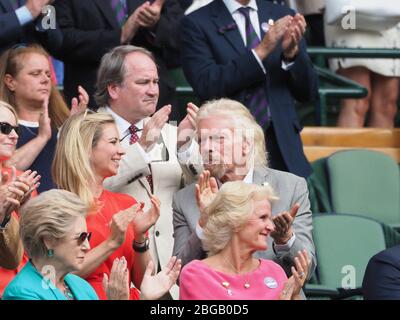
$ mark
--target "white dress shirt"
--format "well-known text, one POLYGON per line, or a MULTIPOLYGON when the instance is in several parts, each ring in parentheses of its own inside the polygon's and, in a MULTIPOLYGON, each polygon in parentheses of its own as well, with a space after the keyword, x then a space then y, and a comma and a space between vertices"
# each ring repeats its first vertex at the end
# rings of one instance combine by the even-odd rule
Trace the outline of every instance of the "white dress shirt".
MULTIPOLYGON (((235 0, 223 0, 224 3, 238 27, 241 36, 245 46, 247 45, 246 37, 245 18, 243 14, 238 11, 239 7, 240 8, 244 6, 235 0)), ((258 15, 258 9, 257 4, 255 0, 250 0, 246 7, 250 7, 250 12, 249 14, 252 25, 259 39, 261 39, 261 35, 260 26, 258 15)), ((254 50, 252 49, 253 54, 255 57, 261 68, 266 75, 266 71, 267 72, 262 62, 254 50)), ((294 62, 287 63, 282 59, 282 68, 287 72, 294 63, 294 62)))

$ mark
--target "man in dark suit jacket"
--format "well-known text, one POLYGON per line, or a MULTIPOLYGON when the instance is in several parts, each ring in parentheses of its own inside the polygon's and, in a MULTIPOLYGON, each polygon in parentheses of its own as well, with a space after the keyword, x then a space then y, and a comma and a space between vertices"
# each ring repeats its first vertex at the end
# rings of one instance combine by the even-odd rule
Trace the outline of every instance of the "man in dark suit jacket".
POLYGON ((126 22, 121 26, 117 20, 116 14, 112 7, 111 0, 55 0, 57 19, 64 36, 63 51, 62 59, 65 65, 64 93, 68 101, 77 94, 77 85, 82 85, 88 92, 91 98, 89 106, 94 106, 93 94, 95 90, 96 74, 102 56, 111 49, 122 44, 132 44, 143 47, 149 50, 155 55, 160 74, 160 97, 158 105, 174 104, 175 86, 173 79, 169 77, 167 70, 171 55, 177 54, 178 46, 176 34, 183 12, 177 0, 156 0, 151 5, 152 11, 159 11, 154 20, 143 18, 145 7, 150 5, 143 0, 126 0, 127 16, 126 22))
POLYGON ((38 43, 45 47, 49 52, 53 54, 58 50, 62 43, 62 35, 59 29, 43 29, 42 24, 42 15, 41 11, 44 6, 48 4, 52 0, 0 0, 0 54, 7 49, 18 43, 38 43))
POLYGON ((370 259, 364 275, 363 284, 363 291, 364 299, 373 300, 396 300, 400 299, 400 246, 395 246, 379 253, 370 259))
POLYGON ((318 94, 317 77, 306 51, 305 43, 302 38, 305 28, 304 18, 298 14, 292 18, 294 12, 286 7, 274 4, 266 0, 216 0, 183 18, 181 25, 181 42, 182 64, 186 77, 201 100, 206 100, 223 97, 228 97, 239 101, 248 107, 255 87, 264 89, 271 121, 263 127, 266 132, 266 140, 271 168, 287 171, 306 178, 312 171, 304 155, 300 135, 301 128, 294 106, 294 99, 304 102, 316 99, 318 94), (251 7, 250 20, 258 22, 253 27, 261 40, 260 44, 252 50, 247 49, 244 42, 245 34, 244 17, 240 23, 241 17, 238 8, 244 6, 251 7))

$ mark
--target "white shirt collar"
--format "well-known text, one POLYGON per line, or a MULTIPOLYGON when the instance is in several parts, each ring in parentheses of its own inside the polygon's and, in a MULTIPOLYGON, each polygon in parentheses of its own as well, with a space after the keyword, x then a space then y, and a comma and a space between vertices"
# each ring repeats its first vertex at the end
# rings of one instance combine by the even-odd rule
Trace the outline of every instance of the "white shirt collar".
POLYGON ((243 180, 243 182, 249 184, 253 183, 254 169, 254 165, 252 165, 249 170, 247 174, 243 180))
MULTIPOLYGON (((235 12, 240 8, 244 6, 237 1, 235 0, 223 0, 224 3, 231 15, 235 12)), ((250 1, 246 7, 249 7, 254 10, 257 11, 258 9, 257 5, 256 0, 250 0, 250 1)))
MULTIPOLYGON (((119 131, 120 135, 121 138, 128 134, 129 132, 129 128, 131 125, 131 123, 126 120, 116 113, 108 106, 105 107, 106 111, 112 115, 115 120, 117 126, 119 131)), ((141 130, 142 130, 144 125, 144 121, 143 119, 136 123, 135 122, 136 127, 141 130)))
POLYGON ((19 119, 18 122, 18 124, 22 125, 26 127, 35 127, 33 128, 39 127, 39 122, 35 122, 23 120, 19 119))

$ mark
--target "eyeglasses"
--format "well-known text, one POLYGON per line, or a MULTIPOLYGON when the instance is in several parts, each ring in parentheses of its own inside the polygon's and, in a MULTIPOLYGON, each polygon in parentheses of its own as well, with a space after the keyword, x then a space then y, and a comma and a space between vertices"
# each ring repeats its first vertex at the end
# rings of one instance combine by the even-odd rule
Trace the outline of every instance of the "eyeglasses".
POLYGON ((10 124, 6 122, 0 122, 0 131, 1 133, 6 135, 10 134, 13 129, 19 137, 20 133, 21 135, 21 128, 20 130, 19 126, 13 126, 10 124))
POLYGON ((75 239, 78 240, 78 244, 80 245, 87 239, 89 241, 90 241, 92 233, 93 232, 84 232, 80 233, 78 237, 75 239))

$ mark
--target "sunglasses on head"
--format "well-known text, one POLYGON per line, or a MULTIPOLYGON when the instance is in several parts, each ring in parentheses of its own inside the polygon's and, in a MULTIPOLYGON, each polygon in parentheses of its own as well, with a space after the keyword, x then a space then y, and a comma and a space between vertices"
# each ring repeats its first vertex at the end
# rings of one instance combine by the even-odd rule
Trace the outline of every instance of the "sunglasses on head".
POLYGON ((77 239, 79 244, 81 244, 87 239, 89 241, 90 241, 92 233, 90 232, 84 232, 80 233, 78 237, 75 239, 77 239))
POLYGON ((0 131, 1 133, 6 135, 10 134, 13 129, 15 131, 17 135, 20 135, 21 131, 22 130, 18 127, 20 126, 13 126, 10 124, 6 122, 0 122, 0 131))

